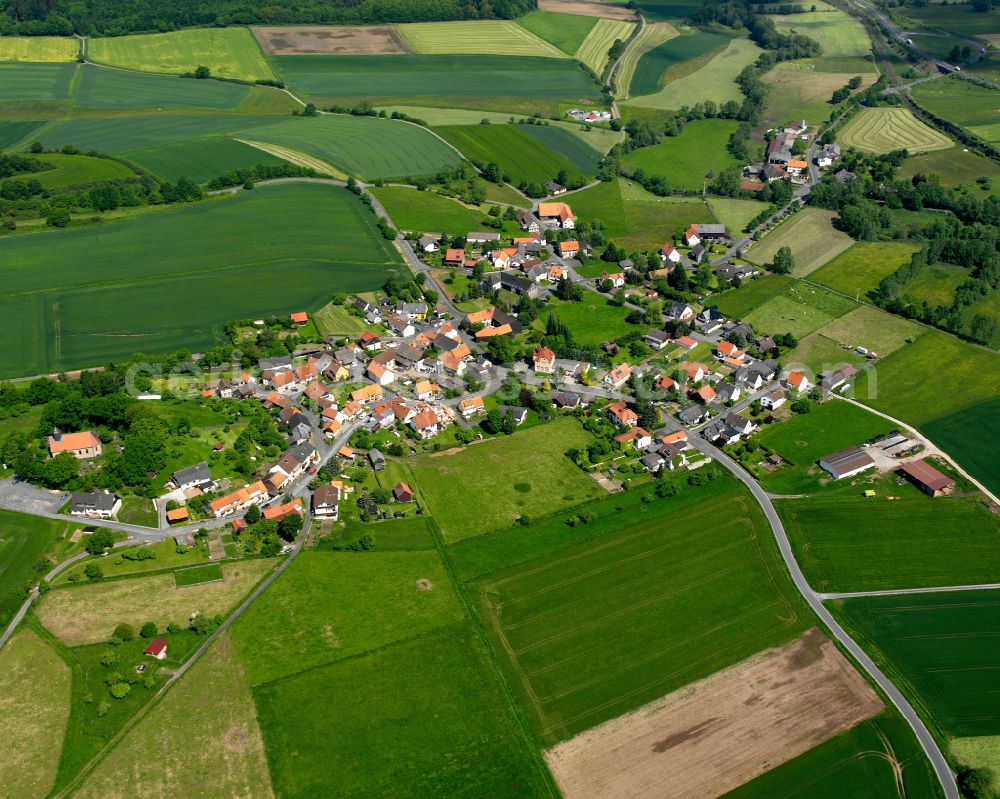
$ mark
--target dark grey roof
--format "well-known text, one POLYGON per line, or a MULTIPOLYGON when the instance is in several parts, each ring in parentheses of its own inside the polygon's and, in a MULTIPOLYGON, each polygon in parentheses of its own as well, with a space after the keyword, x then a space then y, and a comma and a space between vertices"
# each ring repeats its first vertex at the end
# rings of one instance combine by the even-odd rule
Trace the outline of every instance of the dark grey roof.
POLYGON ((72 494, 72 510, 88 510, 111 511, 118 500, 118 498, 113 494, 90 492, 80 492, 72 494))
POLYGON ((697 224, 697 230, 700 235, 724 235, 727 233, 726 226, 722 224, 716 224, 713 223, 709 224, 697 224))
POLYGON ((189 483, 204 483, 212 480, 207 462, 200 462, 200 463, 187 467, 178 470, 173 473, 173 480, 177 485, 181 485, 189 483))

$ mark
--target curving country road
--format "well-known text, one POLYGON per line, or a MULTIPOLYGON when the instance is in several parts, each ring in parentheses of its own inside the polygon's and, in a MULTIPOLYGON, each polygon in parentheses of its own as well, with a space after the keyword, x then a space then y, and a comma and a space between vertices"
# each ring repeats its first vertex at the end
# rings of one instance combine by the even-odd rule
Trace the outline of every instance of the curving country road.
POLYGON ((689 443, 704 454, 709 455, 728 470, 748 488, 763 510, 774 535, 783 559, 796 587, 814 612, 826 626, 831 634, 868 674, 900 712, 911 728, 929 760, 948 799, 961 799, 954 776, 947 761, 930 732, 907 699, 867 654, 838 623, 823 604, 821 595, 812 590, 796 560, 781 520, 769 496, 753 478, 725 453, 699 436, 690 436, 689 443))

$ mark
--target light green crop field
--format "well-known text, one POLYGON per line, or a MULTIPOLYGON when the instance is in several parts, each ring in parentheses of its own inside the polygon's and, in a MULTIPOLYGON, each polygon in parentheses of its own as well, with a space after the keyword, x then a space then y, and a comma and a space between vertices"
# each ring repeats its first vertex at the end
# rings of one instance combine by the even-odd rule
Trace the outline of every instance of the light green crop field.
POLYGON ((43 556, 58 539, 80 525, 67 521, 59 521, 0 509, 0 626, 5 627, 26 597, 23 587, 36 583, 40 576, 33 569, 35 562, 43 556))
POLYGON ((598 22, 598 18, 594 17, 535 10, 517 19, 517 23, 538 37, 550 43, 569 56, 575 55, 590 32, 598 22))
POLYGON ((93 62, 134 70, 167 73, 193 72, 198 66, 207 66, 211 71, 211 75, 249 81, 264 79, 274 80, 276 76, 265 59, 258 44, 246 27, 190 29, 163 33, 87 39, 87 58, 93 62))
POLYGON ((907 8, 905 16, 918 21, 930 27, 946 30, 960 36, 982 36, 986 38, 1000 30, 1000 13, 995 9, 983 12, 975 10, 971 3, 947 4, 934 2, 922 7, 907 8))
POLYGON ((122 794, 152 796, 239 796, 248 799, 271 799, 273 793, 256 712, 246 675, 238 661, 229 637, 223 635, 182 680, 123 738, 85 781, 75 796, 99 799, 122 794), (189 746, 192 740, 198 740, 198 747, 189 746))
POLYGON ((627 41, 634 27, 635 23, 627 21, 601 18, 591 30, 588 35, 575 54, 576 58, 591 69, 598 76, 602 75, 609 60, 609 50, 616 40, 627 41))
POLYGON ((938 730, 949 736, 993 736, 1000 733, 1000 702, 992 689, 1000 662, 997 619, 1000 597, 996 591, 975 591, 902 596, 869 597, 847 600, 836 610, 861 636, 866 648, 880 654, 904 691, 933 721, 938 730))
POLYGON ((14 180, 38 180, 45 189, 54 189, 96 181, 120 179, 134 176, 135 172, 127 166, 111 159, 81 155, 46 154, 32 158, 53 165, 53 168, 41 172, 25 173, 15 176, 14 180))
POLYGON ((907 108, 864 108, 846 124, 837 137, 841 145, 879 154, 902 149, 912 152, 922 152, 947 149, 955 146, 951 139, 917 119, 907 108))
POLYGON ((746 250, 744 258, 754 263, 764 265, 772 262, 778 249, 785 246, 790 247, 795 263, 792 274, 798 277, 805 277, 853 245, 854 239, 833 227, 831 222, 836 213, 822 209, 806 207, 785 220, 746 250))
POLYGON ((412 55, 402 59, 395 55, 365 55, 361 56, 298 56, 274 57, 272 61, 294 91, 323 105, 335 102, 351 105, 363 99, 377 105, 401 104, 450 108, 482 109, 527 114, 559 115, 558 100, 577 104, 582 100, 599 100, 599 88, 590 75, 573 59, 530 56, 466 55, 412 55))
POLYGON ((70 85, 78 68, 77 64, 43 63, 0 63, 0 102, 6 103, 14 101, 47 100, 65 100, 69 95, 70 85))
MULTIPOLYGON (((808 626, 808 618, 777 559, 770 533, 756 506, 731 478, 718 476, 722 489, 714 499, 673 512, 673 498, 640 504, 588 522, 603 529, 601 537, 561 549, 546 557, 485 576, 469 586, 532 727, 546 746, 629 711, 770 646, 781 644, 808 626)), ((532 527, 518 534, 530 539, 532 527)))
POLYGON ((511 526, 519 516, 541 516, 602 496, 605 491, 563 455, 568 449, 585 447, 592 439, 574 419, 562 419, 499 439, 493 439, 473 444, 459 450, 419 457, 410 463, 417 489, 423 494, 446 540, 452 542, 511 526))
POLYGON ((477 55, 524 56, 544 56, 552 58, 566 58, 567 54, 554 45, 513 21, 503 20, 470 20, 460 21, 417 23, 396 25, 396 29, 418 55, 452 55, 458 53, 465 53, 477 55))
POLYGON ((463 235, 482 226, 485 215, 481 212, 467 208, 457 201, 431 192, 399 187, 373 187, 369 190, 383 206, 397 227, 402 230, 425 233, 429 232, 452 235, 463 235))
POLYGON ((975 768, 988 769, 992 774, 990 785, 991 789, 995 791, 1000 787, 997 776, 1000 772, 1000 736, 974 736, 975 737, 952 738, 949 743, 950 754, 961 764, 975 768))
POLYGON ((174 182, 183 176, 200 183, 234 170, 247 169, 259 165, 275 165, 283 163, 283 159, 241 142, 221 136, 189 139, 153 147, 123 151, 121 155, 162 179, 174 182))
POLYGON ((883 357, 887 356, 923 335, 928 329, 915 322, 888 313, 868 305, 863 305, 834 320, 817 331, 824 336, 852 347, 861 346, 883 357))
POLYGON ((80 50, 80 45, 78 39, 67 37, 41 36, 1 36, 0 41, 0 62, 27 62, 34 63, 57 62, 74 62, 80 50))
MULTIPOLYGON (((870 385, 867 375, 861 375, 856 387, 856 397, 873 407, 911 424, 918 425, 945 417, 952 413, 995 399, 1000 393, 1000 356, 982 348, 975 347, 936 330, 928 330, 912 344, 879 361, 877 372, 877 385, 870 385), (928 374, 933 374, 933 380, 926 379, 928 374)), ((968 445, 975 446, 979 435, 973 432, 968 445)))
POLYGON ((80 78, 74 101, 78 108, 107 110, 116 109, 236 109, 249 94, 250 88, 245 85, 220 81, 187 79, 174 76, 148 74, 110 69, 92 65, 82 65, 80 78))
POLYGON ((723 799, 842 799, 845 795, 855 799, 940 799, 939 784, 919 744, 902 718, 890 711, 875 717, 785 763, 775 767, 748 783, 724 795, 723 799))
POLYGON ((1000 520, 985 508, 978 497, 929 497, 910 485, 893 485, 888 489, 897 499, 888 502, 884 495, 867 499, 861 493, 783 500, 777 504, 798 559, 813 589, 824 592, 880 590, 985 583, 992 581, 1000 561, 1000 520))
POLYGON ((782 294, 769 299, 749 313, 745 318, 758 331, 762 331, 772 334, 790 332, 799 338, 821 328, 837 318, 859 306, 851 300, 829 293, 822 289, 802 284, 797 285, 793 284, 782 294))
POLYGON ((239 619, 232 629, 233 642, 253 686, 279 679, 310 668, 357 655, 462 620, 462 609, 436 552, 386 552, 366 553, 305 552, 239 619), (434 590, 421 590, 420 580, 430 580, 434 590))
POLYGON ((810 274, 809 279, 843 293, 865 297, 877 288, 882 279, 910 260, 910 256, 919 249, 917 245, 907 242, 858 242, 820 268, 810 274))
POLYGON ((520 125, 490 125, 447 126, 437 128, 433 130, 458 149, 471 161, 484 165, 493 162, 498 163, 511 182, 517 184, 523 181, 529 183, 542 183, 548 180, 553 180, 562 168, 574 176, 580 176, 580 172, 571 162, 548 148, 539 140, 525 132, 520 125))
POLYGON ((871 52, 871 44, 863 25, 859 20, 845 12, 824 3, 820 10, 801 14, 773 15, 769 17, 779 32, 786 33, 792 31, 809 36, 820 44, 823 58, 840 58, 866 56, 871 52))
POLYGON ((897 172, 898 177, 908 179, 917 174, 935 174, 940 177, 942 185, 950 187, 961 185, 974 186, 976 180, 981 177, 989 177, 993 182, 993 190, 1000 190, 1000 164, 959 147, 954 147, 944 150, 917 154, 907 158, 897 172))
POLYGON ((791 278, 783 275, 769 274, 744 283, 740 288, 727 290, 712 299, 726 316, 743 319, 751 312, 771 299, 783 294, 794 284, 791 278))
POLYGON ((751 220, 768 208, 768 204, 759 201, 716 197, 712 197, 707 200, 708 205, 717 221, 725 224, 731 233, 739 233, 744 231, 751 220))
POLYGON ((254 693, 276 795, 296 799, 330 795, 332 782, 334 795, 349 797, 516 797, 527 799, 557 799, 557 792, 537 752, 510 705, 507 692, 479 637, 465 624, 456 624, 261 686, 254 693))
POLYGON ((733 100, 740 100, 742 96, 736 83, 735 79, 744 68, 755 61, 762 51, 758 46, 745 37, 731 40, 727 46, 704 65, 692 73, 671 81, 658 92, 635 97, 629 101, 631 105, 642 107, 674 110, 708 100, 721 104, 733 100))
POLYGON ((346 190, 320 185, 286 184, 264 187, 206 205, 186 205, 107 225, 13 237, 0 242, 0 296, 6 312, 0 323, 0 338, 17 344, 0 355, 0 375, 36 374, 124 359, 136 351, 153 352, 175 351, 178 346, 212 346, 227 320, 317 309, 336 291, 367 291, 379 286, 400 263, 399 255, 381 236, 368 209, 346 190), (83 272, 66 267, 97 247, 103 256, 83 272), (329 235, 330 224, 336 224, 337 236, 329 235))
POLYGON ((659 22, 646 25, 638 35, 620 62, 614 77, 618 96, 626 98, 630 97, 630 88, 638 65, 642 57, 648 52, 658 47, 673 38, 679 35, 677 29, 667 22, 659 22))
POLYGON ((371 117, 340 115, 329 115, 316 118, 289 118, 241 132, 238 136, 285 147, 325 160, 351 174, 368 179, 383 179, 434 174, 445 167, 455 166, 461 158, 457 153, 422 127, 408 123, 371 117))
POLYGON ((9 744, 0 763, 0 785, 6 795, 21 797, 45 797, 53 786, 62 748, 71 700, 71 670, 49 644, 30 628, 22 627, 0 651, 0 693, 4 698, 0 705, 0 720, 9 744))
POLYGON ((911 94, 916 103, 931 112, 960 126, 965 127, 988 141, 995 141, 999 138, 997 128, 1000 121, 1000 92, 960 78, 947 77, 940 80, 932 81, 913 87, 911 94))
POLYGON ((713 119, 694 122, 686 125, 679 136, 665 138, 659 144, 634 150, 622 158, 623 164, 631 170, 641 169, 649 176, 663 177, 670 188, 692 191, 701 191, 710 173, 714 177, 726 169, 737 166, 737 162, 726 148, 729 137, 736 129, 737 122, 713 119))
POLYGON ((57 148, 69 143, 83 151, 93 150, 116 154, 139 149, 146 151, 158 146, 235 130, 255 125, 273 122, 276 117, 266 116, 167 114, 100 118, 72 118, 45 128, 38 137, 47 148, 57 148))

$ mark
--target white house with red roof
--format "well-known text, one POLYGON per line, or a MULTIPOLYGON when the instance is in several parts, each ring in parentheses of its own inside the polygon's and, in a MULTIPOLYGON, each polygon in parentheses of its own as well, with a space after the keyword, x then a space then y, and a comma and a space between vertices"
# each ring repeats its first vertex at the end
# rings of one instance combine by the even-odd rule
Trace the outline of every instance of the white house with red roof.
POLYGON ((803 373, 796 371, 789 371, 783 381, 787 387, 794 390, 797 394, 801 394, 811 389, 813 385, 803 373))

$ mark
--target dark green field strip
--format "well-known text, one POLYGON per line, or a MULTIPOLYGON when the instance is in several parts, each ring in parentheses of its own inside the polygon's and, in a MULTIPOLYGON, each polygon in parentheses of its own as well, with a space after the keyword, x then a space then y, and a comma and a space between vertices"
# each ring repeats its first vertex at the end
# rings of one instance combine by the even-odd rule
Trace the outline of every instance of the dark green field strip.
POLYGON ((320 98, 352 97, 369 98, 373 102, 380 97, 464 97, 593 98, 599 95, 598 87, 578 63, 569 59, 469 55, 373 56, 289 56, 272 58, 273 63, 293 89, 320 98))
POLYGON ((541 11, 533 11, 517 20, 519 25, 552 44, 571 56, 575 54, 598 21, 596 17, 541 11))
POLYGON ((458 164, 462 158, 453 149, 422 127, 404 122, 362 116, 326 115, 318 118, 289 118, 233 134, 237 137, 284 146, 320 158, 356 176, 368 179, 382 179, 434 174, 444 168, 458 164))
MULTIPOLYGON (((602 526, 606 534, 497 574, 474 585, 491 633, 542 741, 547 745, 628 711, 769 646, 780 644, 805 627, 808 620, 785 576, 775 562, 776 552, 755 507, 727 480, 729 491, 694 506, 671 508, 670 500, 662 502, 656 512, 638 520, 634 508, 590 523, 602 526)), ((454 549, 461 563, 460 547, 454 549)))
POLYGON ((582 173, 589 175, 596 174, 604 155, 566 129, 552 126, 532 125, 523 125, 519 128, 536 139, 549 149, 567 160, 582 173))
POLYGON ((250 92, 249 86, 216 80, 198 80, 134 72, 87 65, 81 67, 81 76, 74 102, 77 107, 91 109, 145 109, 181 108, 236 109, 250 92))
POLYGON ((468 159, 485 165, 490 162, 497 162, 511 182, 543 183, 548 180, 553 180, 562 168, 574 176, 580 176, 580 172, 571 162, 547 147, 538 139, 525 132, 526 126, 505 124, 501 125, 465 125, 435 127, 435 131, 463 153, 468 159))
POLYGON ((0 121, 0 150, 5 149, 10 147, 22 139, 26 138, 32 131, 36 130, 44 123, 40 121, 16 120, 9 120, 5 121, 0 121))
POLYGON ((1000 520, 973 498, 931 498, 920 495, 915 488, 907 486, 892 489, 902 497, 895 501, 841 495, 781 501, 777 504, 799 561, 813 589, 825 592, 879 590, 983 583, 996 581, 1000 570, 1000 520))
POLYGON ((875 718, 868 720, 789 761, 774 767, 755 779, 724 795, 723 799, 819 799, 898 799, 900 795, 892 760, 896 760, 901 766, 906 799, 936 799, 941 796, 939 784, 911 731, 900 717, 889 710, 875 718))
POLYGON ((685 61, 696 58, 728 43, 732 38, 724 34, 700 30, 688 35, 677 36, 650 50, 641 57, 634 72, 629 89, 629 95, 633 97, 658 91, 661 87, 661 78, 666 70, 685 61))
POLYGON ((961 737, 1000 734, 1000 693, 996 688, 1000 675, 1000 593, 992 590, 918 595, 858 598, 844 602, 840 611, 870 644, 882 652, 895 671, 904 677, 910 689, 946 734, 961 737))
POLYGON ((742 318, 756 308, 774 297, 784 294, 793 283, 793 279, 783 275, 772 274, 760 279, 750 281, 738 289, 724 291, 714 299, 720 309, 724 314, 737 318, 742 318))
POLYGON ((134 116, 99 118, 77 118, 65 120, 45 129, 39 137, 46 147, 55 148, 70 144, 83 151, 96 150, 107 153, 121 153, 128 150, 151 148, 161 145, 242 129, 275 121, 273 116, 152 114, 134 116))
POLYGON ((647 19, 653 21, 670 19, 677 20, 687 20, 704 5, 700 0, 640 0, 637 4, 647 19))
POLYGON ((283 160, 261 150, 223 136, 215 136, 186 140, 147 148, 124 151, 121 155, 164 180, 174 182, 183 176, 200 183, 234 170, 251 168, 257 165, 280 165, 283 160))
POLYGON ((196 585, 208 582, 222 581, 223 576, 220 564, 209 564, 200 567, 184 569, 174 571, 175 583, 177 587, 183 587, 196 585))
POLYGON ((960 465, 996 494, 1000 494, 1000 399, 978 405, 921 425, 922 431, 938 446, 957 460, 960 465))
POLYGON ((341 797, 403 796, 452 797, 556 797, 539 757, 518 727, 501 684, 479 640, 465 624, 451 627, 263 686, 254 691, 275 794, 291 798, 335 795, 341 797), (336 790, 331 794, 331 775, 335 775, 336 790))
POLYGON ((77 68, 77 64, 45 63, 0 63, 0 102, 32 100, 62 100, 68 97, 72 79, 77 68))

